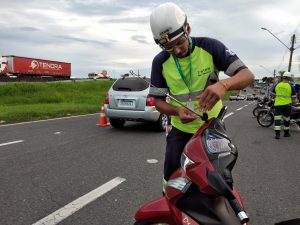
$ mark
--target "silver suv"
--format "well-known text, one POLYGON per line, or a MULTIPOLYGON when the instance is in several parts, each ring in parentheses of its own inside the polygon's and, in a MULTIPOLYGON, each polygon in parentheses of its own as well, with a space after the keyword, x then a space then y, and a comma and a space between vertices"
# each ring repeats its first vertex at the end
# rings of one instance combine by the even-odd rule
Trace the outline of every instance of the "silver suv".
POLYGON ((111 125, 115 128, 119 128, 123 127, 126 121, 143 121, 152 122, 155 124, 155 128, 160 131, 164 131, 165 127, 168 123, 169 119, 165 114, 161 114, 160 112, 156 110, 153 96, 149 95, 150 85, 143 79, 146 79, 149 83, 151 79, 147 78, 130 77, 126 73, 123 77, 115 81, 109 90, 106 94, 106 98, 104 106, 104 110, 106 115, 109 119, 111 125))

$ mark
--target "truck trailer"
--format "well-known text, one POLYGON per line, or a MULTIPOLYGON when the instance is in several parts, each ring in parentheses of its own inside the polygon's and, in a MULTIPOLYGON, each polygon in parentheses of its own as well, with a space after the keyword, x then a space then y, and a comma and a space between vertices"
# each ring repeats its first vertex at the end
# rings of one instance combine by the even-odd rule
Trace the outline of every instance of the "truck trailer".
POLYGON ((0 56, 0 77, 16 77, 30 80, 30 78, 50 78, 55 80, 59 80, 70 79, 71 73, 71 63, 61 62, 41 59, 24 57, 11 55, 0 56))

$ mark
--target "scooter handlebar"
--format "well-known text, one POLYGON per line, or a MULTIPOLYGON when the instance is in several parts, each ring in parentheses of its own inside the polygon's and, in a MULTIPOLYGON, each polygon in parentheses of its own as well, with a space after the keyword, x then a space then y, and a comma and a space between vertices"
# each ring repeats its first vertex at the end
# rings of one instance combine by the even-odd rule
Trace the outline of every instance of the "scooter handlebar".
POLYGON ((249 221, 249 217, 248 216, 241 206, 237 199, 235 198, 230 200, 229 201, 229 202, 232 208, 236 214, 241 223, 242 224, 247 223, 249 221))
POLYGON ((229 202, 233 210, 242 224, 246 223, 250 220, 240 203, 236 198, 236 197, 229 186, 227 184, 219 173, 220 172, 215 171, 211 171, 211 170, 207 168, 207 175, 208 181, 211 187, 212 187, 218 192, 224 196, 229 202))

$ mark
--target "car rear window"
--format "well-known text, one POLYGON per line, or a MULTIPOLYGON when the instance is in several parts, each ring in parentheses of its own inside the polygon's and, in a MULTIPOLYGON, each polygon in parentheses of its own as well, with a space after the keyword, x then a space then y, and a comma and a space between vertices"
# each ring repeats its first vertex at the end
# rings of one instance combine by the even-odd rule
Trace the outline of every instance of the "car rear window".
POLYGON ((148 88, 149 86, 149 85, 144 79, 145 79, 149 82, 150 82, 150 80, 149 78, 145 78, 141 79, 141 78, 124 78, 117 80, 112 87, 114 91, 142 91, 148 88))

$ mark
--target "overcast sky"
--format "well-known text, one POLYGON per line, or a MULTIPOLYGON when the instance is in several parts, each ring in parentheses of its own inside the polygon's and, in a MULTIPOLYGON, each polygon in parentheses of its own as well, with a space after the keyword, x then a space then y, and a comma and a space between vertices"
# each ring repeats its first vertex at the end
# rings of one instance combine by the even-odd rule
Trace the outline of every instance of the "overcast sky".
MULTIPOLYGON (((149 17, 152 9, 159 4, 167 1, 154 0, 150 1, 135 0, 17 0, 0 0, 1 15, 0 26, 0 54, 15 55, 61 61, 72 63, 72 77, 87 77, 88 72, 99 72, 106 68, 111 76, 116 77, 131 70, 138 71, 145 76, 150 74, 152 59, 161 49, 154 43, 149 23, 149 17)), ((192 29, 191 36, 206 36, 218 39, 224 43, 230 50, 234 51, 247 66, 252 70, 256 77, 271 76, 274 70, 287 70, 290 52, 288 48, 278 41, 269 32, 261 30, 261 26, 267 28, 290 48, 292 34, 296 35, 296 47, 300 46, 300 0, 294 0, 214 0, 172 1, 179 5, 187 14, 192 29)), ((294 51, 292 66, 292 72, 300 75, 300 47, 294 51)))

